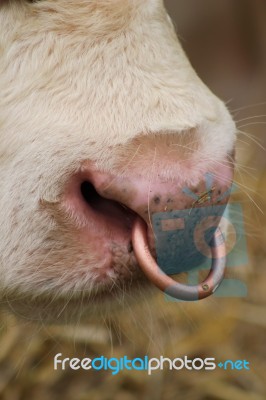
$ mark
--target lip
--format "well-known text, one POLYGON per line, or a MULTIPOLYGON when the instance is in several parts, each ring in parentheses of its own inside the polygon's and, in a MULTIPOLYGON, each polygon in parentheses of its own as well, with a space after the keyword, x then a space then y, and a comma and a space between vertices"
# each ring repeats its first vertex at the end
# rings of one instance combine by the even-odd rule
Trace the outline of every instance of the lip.
POLYGON ((100 292, 92 294, 85 291, 77 292, 72 296, 68 294, 54 297, 54 301, 51 301, 51 293, 43 293, 38 295, 34 294, 34 299, 30 293, 9 293, 9 298, 6 305, 12 313, 15 313, 17 317, 23 320, 34 321, 40 321, 51 323, 64 323, 72 321, 76 323, 77 319, 87 321, 88 313, 91 317, 96 316, 98 321, 99 316, 104 316, 104 310, 108 311, 112 306, 112 312, 119 311, 120 307, 124 308, 124 302, 126 295, 131 302, 138 301, 141 293, 145 294, 145 290, 140 292, 140 285, 143 289, 150 287, 149 282, 141 272, 134 280, 129 280, 122 282, 111 288, 110 285, 100 292), (133 294, 136 290, 136 295, 133 294))

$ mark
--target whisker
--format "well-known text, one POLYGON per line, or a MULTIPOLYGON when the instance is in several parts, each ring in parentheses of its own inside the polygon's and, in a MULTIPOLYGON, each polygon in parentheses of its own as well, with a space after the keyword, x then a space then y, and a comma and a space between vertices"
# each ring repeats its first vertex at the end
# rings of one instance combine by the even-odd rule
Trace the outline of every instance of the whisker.
POLYGON ((249 139, 257 145, 263 150, 265 151, 266 149, 254 136, 255 135, 252 135, 240 129, 238 129, 238 131, 249 139))
POLYGON ((253 121, 255 122, 246 123, 248 124, 240 125, 239 128, 241 128, 250 126, 259 125, 266 125, 266 120, 265 122, 261 121, 253 121))
POLYGON ((256 103, 244 106, 234 109, 230 110, 232 113, 237 112, 243 110, 245 110, 249 108, 257 107, 266 105, 266 102, 258 102, 260 103, 256 103))
MULTIPOLYGON (((264 211, 263 211, 252 197, 247 191, 242 190, 243 192, 255 206, 262 214, 263 215, 264 215, 264 211)), ((256 193, 255 189, 254 191, 253 189, 252 191, 256 193)), ((240 185, 242 185, 238 183, 238 187, 240 185)))
POLYGON ((243 118, 239 120, 235 120, 236 124, 237 123, 250 120, 253 119, 261 118, 266 117, 266 114, 262 114, 260 115, 256 115, 243 118))

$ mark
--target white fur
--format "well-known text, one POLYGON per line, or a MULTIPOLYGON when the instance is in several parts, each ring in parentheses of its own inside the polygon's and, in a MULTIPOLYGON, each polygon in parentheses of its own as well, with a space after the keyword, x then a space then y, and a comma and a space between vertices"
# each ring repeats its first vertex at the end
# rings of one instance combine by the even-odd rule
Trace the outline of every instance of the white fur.
POLYGON ((77 241, 73 241, 66 225, 61 225, 41 205, 42 199, 52 204, 57 201, 66 181, 79 167, 83 160, 95 160, 100 168, 111 170, 116 161, 116 145, 130 146, 130 141, 142 135, 152 136, 156 133, 167 136, 171 132, 180 133, 194 130, 201 144, 201 151, 195 160, 206 159, 223 159, 232 148, 235 140, 235 126, 225 106, 201 81, 192 68, 183 51, 161 0, 45 0, 34 3, 18 0, 4 2, 0 7, 0 176, 1 187, 0 198, 0 289, 3 299, 15 294, 34 296, 45 293, 55 298, 64 292, 67 296, 85 287, 89 288, 93 278, 90 265, 98 266, 99 256, 91 244, 86 249, 77 241))

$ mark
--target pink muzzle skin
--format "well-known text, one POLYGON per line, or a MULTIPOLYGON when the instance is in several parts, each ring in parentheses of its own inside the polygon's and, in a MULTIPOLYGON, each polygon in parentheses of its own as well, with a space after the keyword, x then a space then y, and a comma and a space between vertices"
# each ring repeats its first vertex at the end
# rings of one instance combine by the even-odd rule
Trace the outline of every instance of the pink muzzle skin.
MULTIPOLYGON (((108 199, 130 210, 131 219, 129 228, 126 232, 132 241, 135 256, 142 271, 152 283, 166 294, 178 300, 195 301, 212 295, 222 282, 225 273, 226 263, 226 243, 221 231, 218 227, 210 245, 212 263, 208 276, 202 283, 192 286, 179 283, 174 280, 161 269, 164 265, 159 266, 153 256, 156 252, 155 245, 156 238, 151 225, 150 216, 165 212, 170 213, 176 210, 187 210, 191 213, 194 208, 209 207, 213 205, 226 206, 229 200, 233 178, 234 168, 233 162, 234 154, 228 158, 214 166, 208 171, 204 169, 197 172, 198 176, 193 186, 185 176, 180 175, 175 179, 167 179, 159 173, 155 174, 152 180, 148 177, 145 169, 133 169, 126 174, 114 171, 111 173, 99 170, 97 166, 92 163, 84 163, 78 182, 89 181, 103 201, 104 205, 108 199)), ((112 222, 107 217, 111 213, 103 212, 103 209, 98 209, 96 215, 106 219, 108 228, 112 222)), ((117 216, 116 220, 123 220, 121 212, 117 216)), ((207 223, 207 228, 218 226, 219 222, 213 226, 207 223)), ((173 165, 169 171, 174 175, 173 165)), ((126 234, 122 231, 122 237, 126 234)), ((114 236, 117 241, 118 235, 114 236)), ((181 271, 181 267, 176 270, 181 271)))
POLYGON ((198 285, 192 286, 187 285, 177 282, 163 272, 158 265, 151 254, 148 243, 147 230, 147 225, 139 216, 134 223, 132 234, 132 242, 135 254, 140 267, 149 280, 157 287, 166 294, 176 299, 186 301, 194 301, 206 298, 214 293, 221 283, 224 277, 226 262, 226 254, 225 241, 222 233, 219 227, 215 232, 212 243, 212 263, 210 271, 208 275, 204 281, 198 285))

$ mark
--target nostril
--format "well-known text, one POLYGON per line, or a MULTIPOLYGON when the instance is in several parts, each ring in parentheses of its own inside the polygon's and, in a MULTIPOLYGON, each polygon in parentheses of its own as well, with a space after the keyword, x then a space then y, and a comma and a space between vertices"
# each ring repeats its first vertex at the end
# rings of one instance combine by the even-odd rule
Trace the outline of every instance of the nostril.
POLYGON ((100 204, 103 199, 98 193, 92 183, 88 182, 89 181, 85 181, 81 183, 80 190, 83 198, 86 202, 86 203, 90 205, 90 207, 96 210, 98 209, 100 204))
POLYGON ((99 220, 105 223, 110 227, 114 225, 120 225, 124 224, 126 227, 131 226, 132 220, 135 216, 135 213, 127 207, 117 201, 105 198, 100 195, 97 191, 95 187, 91 182, 87 181, 83 181, 80 185, 80 191, 83 199, 86 203, 90 212, 89 218, 93 218, 93 216, 99 220))

